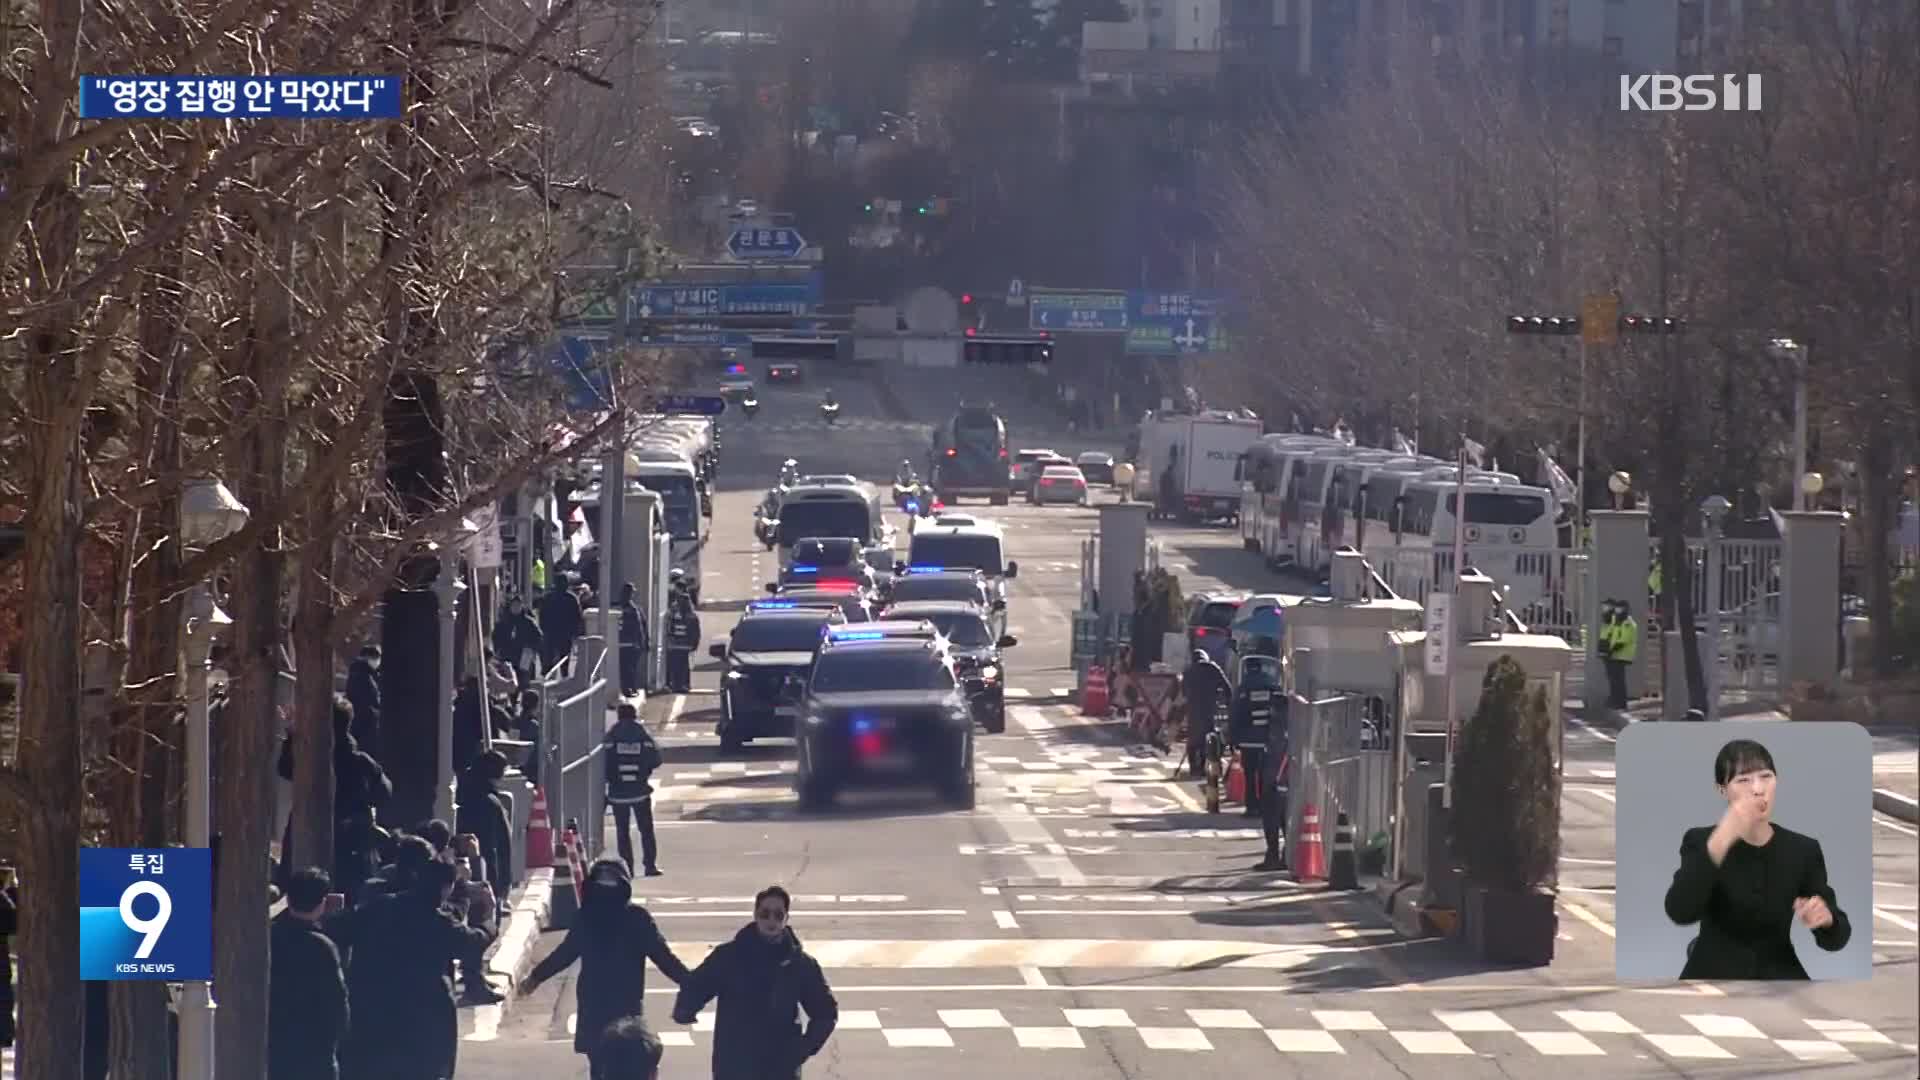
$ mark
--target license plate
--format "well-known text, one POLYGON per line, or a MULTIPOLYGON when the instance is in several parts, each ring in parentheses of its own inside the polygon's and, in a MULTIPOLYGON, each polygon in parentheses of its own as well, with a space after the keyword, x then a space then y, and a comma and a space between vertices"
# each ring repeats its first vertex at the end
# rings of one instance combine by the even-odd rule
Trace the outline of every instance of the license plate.
POLYGON ((1271 693, 1268 691, 1255 691, 1250 694, 1250 700, 1257 702, 1264 702, 1271 700, 1271 693))
POLYGON ((884 771, 905 771, 911 764, 911 759, 909 755, 900 751, 887 751, 868 759, 866 763, 872 768, 884 771))

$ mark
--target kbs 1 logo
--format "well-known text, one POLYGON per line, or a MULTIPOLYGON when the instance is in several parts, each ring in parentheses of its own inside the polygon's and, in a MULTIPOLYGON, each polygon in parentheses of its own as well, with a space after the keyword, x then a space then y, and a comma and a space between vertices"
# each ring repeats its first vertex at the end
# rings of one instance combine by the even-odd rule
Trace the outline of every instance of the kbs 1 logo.
POLYGON ((79 853, 80 945, 80 978, 86 981, 209 981, 212 976, 212 857, 208 848, 160 848, 152 849, 82 848, 79 853))
POLYGON ((1763 95, 1762 77, 1757 74, 1735 75, 1697 75, 1643 74, 1638 76, 1622 74, 1620 78, 1620 111, 1761 111, 1763 95))

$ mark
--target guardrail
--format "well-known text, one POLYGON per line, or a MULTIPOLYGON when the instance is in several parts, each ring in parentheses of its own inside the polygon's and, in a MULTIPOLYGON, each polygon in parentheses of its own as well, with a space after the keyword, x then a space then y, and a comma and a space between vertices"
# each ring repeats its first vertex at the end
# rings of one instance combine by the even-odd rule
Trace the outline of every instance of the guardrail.
POLYGON ((549 817, 558 831, 570 817, 579 819, 584 859, 596 858, 603 846, 604 794, 604 764, 601 747, 606 729, 606 711, 614 696, 610 676, 603 674, 609 654, 600 635, 587 635, 576 642, 572 674, 550 679, 543 688, 542 713, 541 777, 547 794, 549 817))
POLYGON ((1329 843, 1338 813, 1346 813, 1360 844, 1381 833, 1394 837, 1395 790, 1394 749, 1366 747, 1364 739, 1366 710, 1363 696, 1350 695, 1320 696, 1311 701, 1296 697, 1290 704, 1289 741, 1292 758, 1286 835, 1290 838, 1302 835, 1303 811, 1308 804, 1318 807, 1322 835, 1329 843))

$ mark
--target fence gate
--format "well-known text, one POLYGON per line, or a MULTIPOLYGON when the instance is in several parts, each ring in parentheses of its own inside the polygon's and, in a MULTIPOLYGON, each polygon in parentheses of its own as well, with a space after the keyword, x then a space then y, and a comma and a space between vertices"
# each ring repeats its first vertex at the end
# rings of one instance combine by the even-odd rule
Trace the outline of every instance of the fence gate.
POLYGON ((1690 562, 1692 604, 1703 655, 1713 657, 1719 672, 1718 684, 1722 704, 1777 702, 1783 692, 1780 651, 1784 640, 1781 624, 1781 541, 1775 540, 1722 539, 1710 559, 1706 541, 1689 541, 1687 555, 1690 562), (1717 602, 1720 617, 1719 641, 1714 643, 1709 635, 1711 613, 1717 602))
POLYGON ((1318 807, 1323 842, 1330 851, 1334 826, 1340 812, 1349 815, 1357 846, 1365 846, 1375 835, 1393 836, 1394 751, 1390 740, 1369 737, 1367 698, 1357 693, 1305 701, 1297 697, 1291 703, 1290 729, 1291 777, 1286 835, 1290 853, 1301 830, 1305 805, 1318 807))

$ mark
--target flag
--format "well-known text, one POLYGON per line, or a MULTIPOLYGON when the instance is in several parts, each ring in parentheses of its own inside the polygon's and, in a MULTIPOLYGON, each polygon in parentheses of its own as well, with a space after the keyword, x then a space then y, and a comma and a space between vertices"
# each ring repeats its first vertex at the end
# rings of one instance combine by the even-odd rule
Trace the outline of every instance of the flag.
POLYGON ((1343 417, 1336 422, 1332 436, 1349 447, 1356 445, 1356 439, 1352 431, 1345 422, 1343 417))
POLYGON ((1486 449, 1484 445, 1470 438, 1463 436, 1463 444, 1466 452, 1475 467, 1480 468, 1484 467, 1486 458, 1486 449))
POLYGON ((1545 448, 1537 448, 1537 454, 1548 486, 1560 504, 1572 504, 1578 502, 1579 494, 1573 481, 1545 448))
POLYGON ((1395 453, 1410 456, 1416 455, 1416 451, 1412 443, 1401 433, 1399 429, 1395 428, 1392 433, 1392 447, 1395 453))

